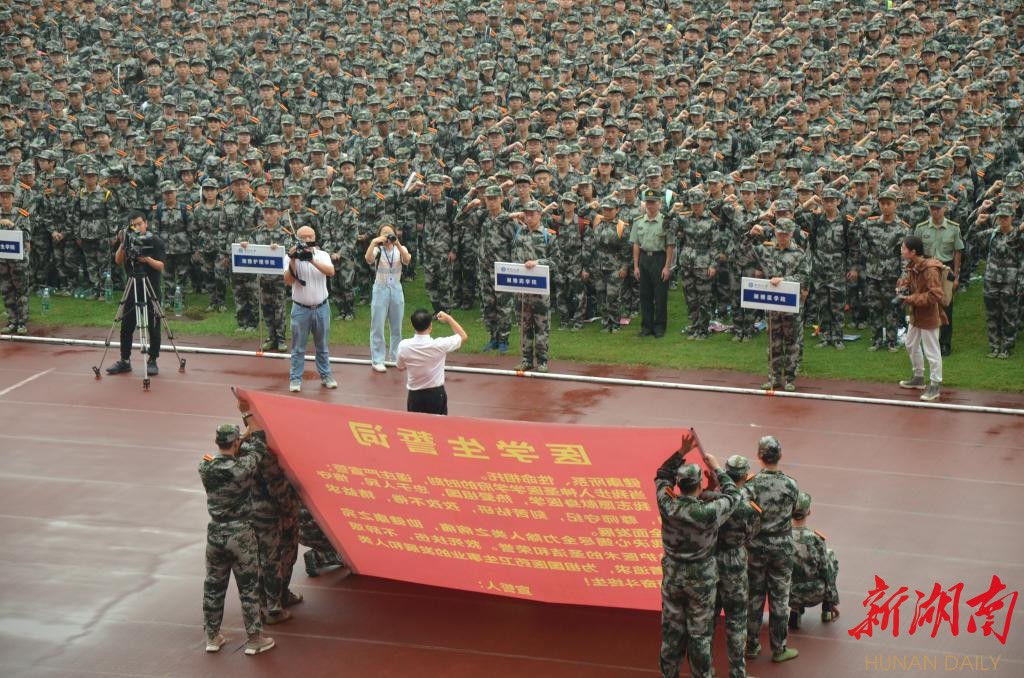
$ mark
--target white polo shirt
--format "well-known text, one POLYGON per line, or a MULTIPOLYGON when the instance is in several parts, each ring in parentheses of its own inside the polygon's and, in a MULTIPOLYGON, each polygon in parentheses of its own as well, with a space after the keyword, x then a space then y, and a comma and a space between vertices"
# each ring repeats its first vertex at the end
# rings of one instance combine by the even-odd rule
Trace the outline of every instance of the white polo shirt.
MULTIPOLYGON (((316 306, 328 299, 327 277, 310 262, 297 260, 291 260, 286 254, 285 259, 286 268, 293 262, 292 270, 296 277, 307 282, 305 286, 296 281, 292 286, 291 294, 293 301, 306 306, 316 306)), ((314 253, 314 260, 322 264, 332 264, 330 254, 318 248, 314 253)))
POLYGON ((411 338, 402 340, 397 347, 397 368, 407 370, 407 389, 411 391, 438 387, 444 385, 444 369, 446 353, 457 350, 461 345, 462 341, 458 334, 437 339, 425 334, 416 334, 411 338))

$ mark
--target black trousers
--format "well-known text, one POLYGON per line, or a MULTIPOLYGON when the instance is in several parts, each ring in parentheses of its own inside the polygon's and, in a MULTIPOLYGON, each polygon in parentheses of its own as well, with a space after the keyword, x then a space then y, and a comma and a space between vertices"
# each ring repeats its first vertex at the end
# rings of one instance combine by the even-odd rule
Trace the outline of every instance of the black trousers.
POLYGON ((408 391, 407 402, 407 411, 441 415, 447 415, 448 413, 446 389, 442 386, 418 390, 412 390, 408 391))
MULTIPOLYGON (((128 293, 121 322, 120 335, 120 352, 122 360, 129 361, 132 349, 133 335, 137 328, 136 311, 135 288, 131 288, 128 293)), ((161 345, 161 322, 156 310, 156 302, 149 296, 147 306, 150 345, 148 359, 155 361, 159 356, 161 345)), ((138 280, 138 289, 141 297, 144 280, 138 280)), ((129 278, 128 285, 132 285, 133 281, 129 278)))
POLYGON ((665 252, 652 253, 641 252, 639 259, 639 295, 642 326, 642 330, 656 334, 665 334, 667 321, 667 309, 668 283, 660 277, 665 264, 665 252))

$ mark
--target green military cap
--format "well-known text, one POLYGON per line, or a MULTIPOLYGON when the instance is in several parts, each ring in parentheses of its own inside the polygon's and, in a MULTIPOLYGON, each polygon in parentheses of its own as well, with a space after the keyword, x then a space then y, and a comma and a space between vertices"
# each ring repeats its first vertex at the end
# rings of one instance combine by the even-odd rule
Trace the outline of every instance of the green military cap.
POLYGON ((575 185, 589 185, 593 183, 592 177, 588 174, 585 174, 578 177, 575 185))
POLYGON ((444 175, 437 173, 433 173, 427 176, 427 183, 434 184, 444 184, 444 175))
POLYGON ((725 471, 732 479, 737 480, 744 478, 749 474, 750 466, 749 460, 745 457, 739 454, 730 456, 726 461, 725 466, 725 471))
POLYGON ((822 192, 822 200, 841 200, 842 196, 841 192, 834 188, 828 187, 830 188, 825 188, 822 192))
POLYGON ((591 137, 600 137, 604 136, 604 132, 602 128, 598 127, 591 127, 586 131, 586 136, 591 137))
POLYGON ((965 158, 970 158, 970 149, 966 146, 958 146, 953 149, 952 154, 954 158, 960 157, 965 158))
POLYGON ((579 200, 578 195, 573 192, 563 192, 560 197, 560 202, 564 203, 569 202, 567 203, 578 204, 579 200))
POLYGON ((1010 171, 1006 176, 1004 183, 1007 186, 1017 186, 1024 182, 1024 173, 1017 171, 1010 171))
POLYGON ((373 169, 386 169, 390 168, 390 161, 387 157, 382 157, 376 159, 373 164, 373 169))
POLYGON ((161 192, 176 192, 177 188, 176 184, 172 181, 162 181, 159 186, 161 192))
POLYGON ((645 171, 645 176, 649 177, 662 175, 662 169, 657 165, 652 164, 647 167, 645 171))
POLYGON ((929 180, 941 180, 945 178, 945 174, 943 170, 937 167, 933 167, 927 171, 926 178, 929 180))
POLYGON ((272 198, 268 198, 261 206, 263 211, 284 211, 281 204, 277 201, 272 198))
POLYGON ((868 183, 869 179, 868 175, 864 171, 860 171, 855 173, 851 178, 851 183, 868 183))
POLYGON ((313 181, 322 180, 328 180, 328 174, 326 169, 316 169, 311 172, 311 178, 313 181))
POLYGON ((331 200, 341 200, 348 199, 349 195, 347 190, 344 186, 336 185, 331 187, 330 196, 331 200))
POLYGON ((2 184, 0 187, 0 194, 14 194, 15 192, 14 186, 7 184, 2 184))
POLYGON ((778 232, 787 233, 792 233, 796 230, 796 226, 792 219, 784 218, 779 218, 776 222, 774 231, 778 232))
POLYGON ((533 172, 534 176, 541 173, 546 173, 551 174, 552 172, 551 168, 544 164, 539 164, 534 167, 533 172))
POLYGON ((619 206, 619 201, 612 196, 607 196, 600 202, 600 209, 617 209, 619 206))
POLYGON ((96 165, 89 163, 90 164, 85 164, 81 167, 81 171, 82 175, 98 175, 99 173, 98 167, 96 165))
POLYGON ((304 191, 301 187, 296 185, 292 185, 286 189, 285 194, 286 197, 298 196, 301 197, 305 195, 304 191))
POLYGON ((220 185, 218 181, 211 178, 207 178, 202 182, 201 187, 203 189, 211 188, 214 189, 219 189, 220 185))
POLYGON ((52 177, 54 179, 62 179, 67 180, 71 178, 71 173, 67 168, 59 167, 53 172, 52 177))
POLYGON ((662 193, 654 189, 648 188, 643 193, 643 199, 648 202, 655 201, 660 201, 662 198, 662 193))
POLYGON ((887 149, 879 154, 879 159, 882 161, 894 161, 894 162, 898 160, 898 156, 896 152, 890 149, 887 149))
POLYGON ((707 180, 708 182, 719 183, 725 183, 725 176, 721 172, 713 171, 708 174, 707 180))
POLYGON ((694 188, 688 191, 687 194, 687 199, 690 204, 702 204, 707 202, 707 195, 703 190, 694 188))
POLYGON ((524 211, 531 212, 541 212, 543 209, 539 202, 531 200, 523 207, 524 211))
POLYGON ((684 464, 676 470, 676 480, 680 488, 688 489, 692 489, 696 487, 700 484, 702 476, 702 468, 696 464, 684 464))
POLYGON ((635 178, 631 176, 627 176, 621 180, 619 185, 621 190, 625 191, 629 191, 636 190, 638 186, 635 178))
POLYGON ((599 156, 598 163, 601 164, 614 164, 615 160, 611 153, 603 153, 599 156))
POLYGON ((793 517, 799 520, 805 518, 810 513, 811 503, 811 497, 807 492, 800 491, 793 512, 793 517))
POLYGON ((740 192, 756 192, 756 184, 751 181, 745 181, 740 184, 739 189, 740 192))
POLYGON ((238 426, 228 423, 223 423, 216 430, 216 444, 225 446, 232 443, 240 438, 240 431, 238 426))
POLYGON ((1012 204, 1008 202, 1002 202, 996 207, 995 212, 995 217, 1014 217, 1014 209, 1012 204))
POLYGON ((893 185, 879 195, 879 200, 890 200, 898 202, 902 199, 902 194, 900 190, 893 185))
POLYGON ((935 208, 940 207, 945 208, 947 205, 947 201, 946 197, 940 194, 933 194, 928 196, 928 206, 931 208, 935 208))
POLYGON ((250 179, 248 175, 243 172, 237 171, 231 173, 229 179, 231 183, 242 182, 248 182, 250 179))
POLYGON ((500 198, 504 196, 500 187, 495 185, 489 185, 484 191, 484 198, 500 198))

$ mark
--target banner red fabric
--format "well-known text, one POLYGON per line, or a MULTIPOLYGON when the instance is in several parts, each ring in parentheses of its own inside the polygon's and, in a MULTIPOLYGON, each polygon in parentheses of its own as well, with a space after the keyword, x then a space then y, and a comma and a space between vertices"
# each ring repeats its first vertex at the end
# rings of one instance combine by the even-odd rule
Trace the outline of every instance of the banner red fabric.
MULTIPOLYGON (((679 445, 682 428, 614 428, 446 417, 347 406, 239 390, 267 431, 269 443, 311 511, 355 573, 548 602, 660 610, 661 536, 653 480, 656 469, 679 445)), ((698 453, 691 452, 688 461, 700 462, 698 453)))

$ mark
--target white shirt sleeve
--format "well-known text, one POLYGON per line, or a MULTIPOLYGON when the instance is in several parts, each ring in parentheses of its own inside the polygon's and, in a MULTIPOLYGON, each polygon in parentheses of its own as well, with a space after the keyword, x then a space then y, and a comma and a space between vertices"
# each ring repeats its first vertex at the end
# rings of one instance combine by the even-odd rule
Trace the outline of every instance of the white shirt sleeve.
POLYGON ((437 344, 443 347, 446 352, 452 352, 460 348, 462 344, 462 338, 456 334, 448 337, 441 338, 436 340, 437 344))

